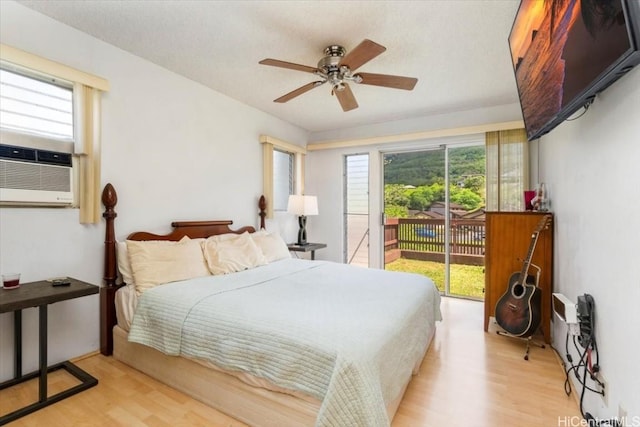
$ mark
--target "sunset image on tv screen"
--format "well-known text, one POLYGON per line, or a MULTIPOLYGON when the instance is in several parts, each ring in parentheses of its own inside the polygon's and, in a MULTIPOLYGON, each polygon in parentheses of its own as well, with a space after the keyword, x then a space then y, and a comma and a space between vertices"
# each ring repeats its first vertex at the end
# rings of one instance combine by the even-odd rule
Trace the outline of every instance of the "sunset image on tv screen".
POLYGON ((626 52, 631 48, 624 15, 621 0, 522 0, 509 37, 509 43, 524 120, 529 138, 549 130, 545 130, 565 107, 576 109, 571 103, 585 91, 626 52))

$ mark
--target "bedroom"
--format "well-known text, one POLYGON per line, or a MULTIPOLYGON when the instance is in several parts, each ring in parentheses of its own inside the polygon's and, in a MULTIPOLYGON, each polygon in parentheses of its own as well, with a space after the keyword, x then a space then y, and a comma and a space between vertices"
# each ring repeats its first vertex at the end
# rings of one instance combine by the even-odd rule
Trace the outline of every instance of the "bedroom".
MULTIPOLYGON (((236 101, 13 2, 1 2, 1 42, 108 78, 113 89, 103 102, 102 183, 112 182, 120 192, 118 230, 120 237, 149 224, 162 233, 171 219, 233 218, 235 225, 256 224, 255 197, 262 192, 261 154, 256 136, 264 133, 288 141, 312 142, 333 139, 354 139, 412 131, 428 131, 444 127, 451 128, 521 119, 515 97, 510 104, 482 108, 471 106, 450 112, 389 123, 315 134, 236 101), (235 142, 231 144, 210 144, 210 140, 235 142), (243 174, 237 174, 236 162, 241 165, 243 174), (200 171, 197 179, 192 179, 194 169, 200 171), (247 197, 233 197, 240 191, 247 197)), ((640 350, 635 331, 628 334, 629 326, 640 324, 634 301, 640 297, 636 258, 630 237, 640 235, 640 202, 637 193, 640 126, 634 118, 640 113, 640 73, 635 70, 601 95, 585 117, 562 125, 531 148, 538 156, 537 178, 548 183, 556 217, 556 289, 572 297, 588 292, 594 296, 598 309, 599 344, 603 369, 611 390, 609 407, 596 410, 599 416, 617 415, 619 404, 631 415, 640 413, 637 384, 630 380, 640 374, 632 356, 640 350)), ((24 282, 54 276, 72 276, 100 284, 104 225, 79 226, 76 210, 1 209, 0 250, 2 271, 20 269, 24 282), (52 251, 49 242, 56 242, 59 250, 52 251)), ((51 310, 62 329, 54 334, 56 344, 50 346, 50 359, 61 360, 86 354, 98 349, 97 298, 88 297, 63 306, 72 313, 51 310)), ((340 151, 311 152, 307 166, 307 193, 319 195, 325 215, 316 216, 309 224, 309 234, 327 236, 328 248, 317 254, 323 258, 340 260, 340 234, 336 234, 335 219, 328 215, 335 201, 326 192, 340 198, 342 181, 339 175, 327 180, 325 164, 335 165, 340 151)), ((9 377, 12 367, 11 358, 4 356, 12 338, 2 333, 0 375, 9 377)), ((36 336, 34 332, 25 339, 34 348, 26 354, 28 364, 36 366, 36 336)), ((35 330, 36 315, 26 319, 27 330, 35 330)), ((3 332, 9 321, 4 314, 0 321, 3 332)), ((565 332, 556 324, 556 336, 563 337, 565 332)), ((598 398, 594 397, 592 407, 600 405, 598 398)))

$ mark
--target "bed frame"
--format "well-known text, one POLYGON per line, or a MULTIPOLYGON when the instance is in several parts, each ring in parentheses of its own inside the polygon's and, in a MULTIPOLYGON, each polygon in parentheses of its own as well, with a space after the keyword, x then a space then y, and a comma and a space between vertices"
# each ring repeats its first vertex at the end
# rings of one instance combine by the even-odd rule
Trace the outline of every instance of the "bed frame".
MULTIPOLYGON (((106 221, 104 271, 104 285, 100 290, 100 350, 103 355, 111 355, 113 351, 113 329, 117 323, 115 307, 115 293, 124 284, 117 284, 117 268, 116 249, 115 226, 114 222, 117 215, 114 208, 117 204, 117 194, 112 184, 108 183, 104 188, 102 195, 102 202, 105 207, 103 215, 106 221)), ((246 231, 254 232, 255 228, 251 226, 246 226, 234 231, 228 227, 234 222, 230 220, 216 221, 190 221, 172 222, 173 231, 165 236, 146 232, 135 232, 128 236, 127 240, 163 240, 178 241, 185 236, 192 238, 204 238, 218 234, 235 233, 240 234, 246 231)), ((260 222, 260 229, 265 228, 266 202, 265 197, 261 196, 258 203, 260 222)))
MULTIPOLYGON (((117 325, 115 306, 115 293, 123 284, 116 284, 117 275, 116 244, 114 224, 116 214, 117 195, 113 186, 107 183, 102 194, 102 201, 105 207, 104 217, 106 221, 104 271, 104 285, 100 288, 101 336, 101 352, 105 355, 110 355, 128 365, 219 410, 227 415, 254 426, 314 425, 321 402, 311 397, 304 398, 252 386, 234 376, 185 358, 168 356, 150 347, 128 342, 127 333, 117 325)), ((229 229, 232 220, 220 221, 192 221, 172 223, 173 231, 165 236, 146 232, 137 232, 127 236, 128 240, 179 240, 185 236, 192 238, 205 238, 216 234, 254 232, 255 228, 249 225, 236 230, 229 229)), ((389 420, 393 419, 410 379, 410 375, 398 397, 387 405, 389 420)), ((266 203, 263 195, 259 201, 260 229, 265 227, 266 203)))

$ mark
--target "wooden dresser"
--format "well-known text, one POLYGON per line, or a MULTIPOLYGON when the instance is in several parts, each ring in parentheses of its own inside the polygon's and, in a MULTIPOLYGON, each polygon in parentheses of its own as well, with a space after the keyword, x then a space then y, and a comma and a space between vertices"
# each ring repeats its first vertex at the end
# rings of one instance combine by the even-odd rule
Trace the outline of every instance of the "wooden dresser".
MULTIPOLYGON (((489 318, 495 316, 495 305, 508 288, 509 279, 512 274, 521 270, 532 240, 532 235, 540 223, 544 215, 552 215, 548 212, 486 212, 485 281, 484 331, 488 330, 489 318)), ((531 262, 541 268, 539 286, 542 291, 541 324, 545 341, 549 344, 551 336, 550 323, 552 313, 551 308, 551 295, 553 291, 553 221, 550 226, 539 233, 538 241, 531 262)), ((533 267, 529 270, 530 274, 536 271, 533 267)))

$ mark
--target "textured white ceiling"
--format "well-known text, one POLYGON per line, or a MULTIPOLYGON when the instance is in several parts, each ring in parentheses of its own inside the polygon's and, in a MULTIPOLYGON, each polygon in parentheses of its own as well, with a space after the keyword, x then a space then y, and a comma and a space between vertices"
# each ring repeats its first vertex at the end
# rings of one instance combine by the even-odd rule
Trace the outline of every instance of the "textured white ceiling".
POLYGON ((313 132, 344 128, 399 119, 515 103, 518 98, 510 62, 507 38, 519 2, 515 0, 325 1, 133 1, 100 0, 33 1, 18 1, 24 5, 247 104, 313 132), (328 85, 324 85, 281 105, 272 100, 318 78, 308 73, 261 65, 257 62, 268 57, 315 67, 327 45, 337 44, 351 50, 366 37, 386 47, 387 51, 361 67, 358 71, 418 77, 418 84, 412 92, 387 88, 353 84, 352 88, 360 107, 344 113, 328 85))

